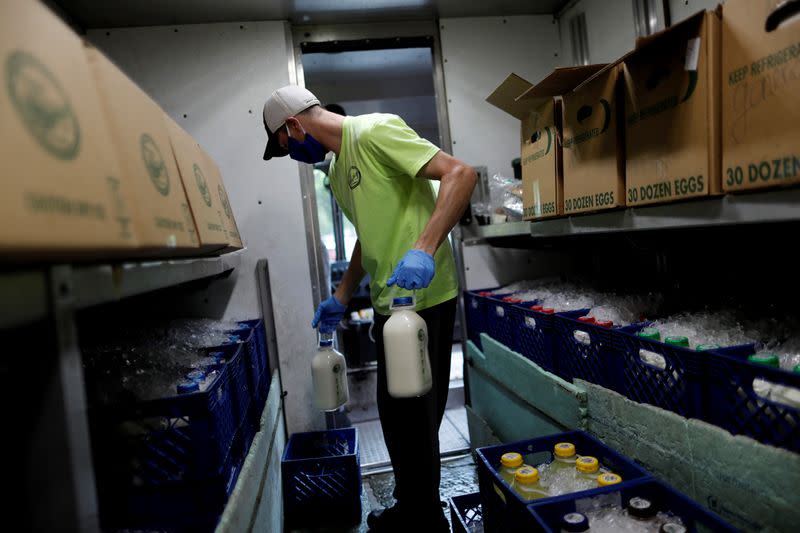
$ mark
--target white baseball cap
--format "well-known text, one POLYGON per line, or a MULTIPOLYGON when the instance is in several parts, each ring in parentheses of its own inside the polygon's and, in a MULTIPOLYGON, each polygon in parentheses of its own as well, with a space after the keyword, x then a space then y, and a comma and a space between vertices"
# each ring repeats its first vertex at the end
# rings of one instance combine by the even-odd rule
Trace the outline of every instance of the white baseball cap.
POLYGON ((281 147, 275 134, 285 123, 286 119, 299 113, 315 105, 320 105, 320 102, 314 94, 302 87, 295 85, 288 85, 274 91, 267 99, 263 109, 264 124, 268 135, 268 141, 264 155, 264 160, 287 155, 288 151, 281 147))

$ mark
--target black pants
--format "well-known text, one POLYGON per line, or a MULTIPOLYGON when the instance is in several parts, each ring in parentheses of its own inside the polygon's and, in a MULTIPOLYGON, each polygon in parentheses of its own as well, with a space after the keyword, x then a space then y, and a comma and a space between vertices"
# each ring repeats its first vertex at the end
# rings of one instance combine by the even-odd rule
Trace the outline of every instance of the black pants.
POLYGON ((440 473, 440 455, 438 433, 445 409, 448 395, 454 324, 457 299, 417 312, 426 322, 428 333, 428 346, 433 382, 432 390, 422 397, 397 399, 390 396, 387 389, 383 335, 383 328, 389 317, 375 314, 374 338, 377 344, 378 377, 377 386, 377 403, 384 437, 393 467, 395 479, 394 497, 402 507, 410 506, 420 512, 441 512, 439 495, 440 473))

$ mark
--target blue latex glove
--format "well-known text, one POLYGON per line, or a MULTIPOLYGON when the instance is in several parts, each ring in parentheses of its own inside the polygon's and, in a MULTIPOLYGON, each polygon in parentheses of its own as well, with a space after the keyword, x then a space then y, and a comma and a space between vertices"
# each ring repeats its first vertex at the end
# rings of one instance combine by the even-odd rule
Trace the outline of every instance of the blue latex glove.
POLYGON ((387 286, 391 286, 395 285, 406 290, 413 290, 425 288, 429 286, 434 276, 435 270, 435 264, 433 256, 421 250, 412 249, 405 254, 396 267, 393 273, 387 282, 387 286))
POLYGON ((339 323, 342 319, 346 310, 346 306, 342 305, 333 295, 320 304, 316 311, 311 324, 313 328, 319 327, 320 333, 330 333, 335 332, 339 323))

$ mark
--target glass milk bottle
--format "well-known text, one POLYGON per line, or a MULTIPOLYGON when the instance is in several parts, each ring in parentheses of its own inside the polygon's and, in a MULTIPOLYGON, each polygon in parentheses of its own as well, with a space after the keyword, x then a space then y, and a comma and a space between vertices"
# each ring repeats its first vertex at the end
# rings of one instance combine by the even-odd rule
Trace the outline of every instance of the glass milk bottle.
POLYGON ((428 335, 426 323, 415 311, 415 302, 413 297, 394 298, 391 308, 391 315, 384 327, 383 332, 388 392, 391 396, 397 398, 419 397, 430 391, 432 384, 431 366, 428 351, 428 335))
POLYGON ((328 334, 320 334, 320 338, 318 350, 312 361, 312 373, 315 405, 322 411, 334 411, 347 403, 349 397, 346 362, 344 356, 334 349, 332 335, 328 334))

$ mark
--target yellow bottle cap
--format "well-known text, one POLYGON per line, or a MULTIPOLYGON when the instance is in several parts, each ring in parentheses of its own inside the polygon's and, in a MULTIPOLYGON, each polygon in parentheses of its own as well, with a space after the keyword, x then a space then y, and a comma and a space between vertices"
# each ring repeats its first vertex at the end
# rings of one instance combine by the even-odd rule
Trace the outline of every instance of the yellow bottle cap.
POLYGON ((613 473, 604 473, 597 477, 597 482, 600 487, 603 487, 620 483, 622 482, 622 478, 618 475, 613 473))
POLYGON ((531 484, 535 483, 539 481, 539 472, 536 468, 529 466, 524 466, 516 470, 515 475, 515 480, 523 484, 531 484))
POLYGON ((502 455, 501 458, 501 464, 505 467, 512 468, 522 466, 523 462, 522 456, 518 453, 514 452, 510 452, 502 455))
POLYGON ((589 473, 589 474, 597 472, 599 469, 599 461, 594 457, 588 456, 584 456, 576 459, 576 468, 579 472, 584 473, 589 473))
POLYGON ((574 456, 576 454, 576 450, 575 446, 571 443, 566 442, 557 443, 554 447, 554 454, 558 457, 562 457, 562 458, 574 456))

